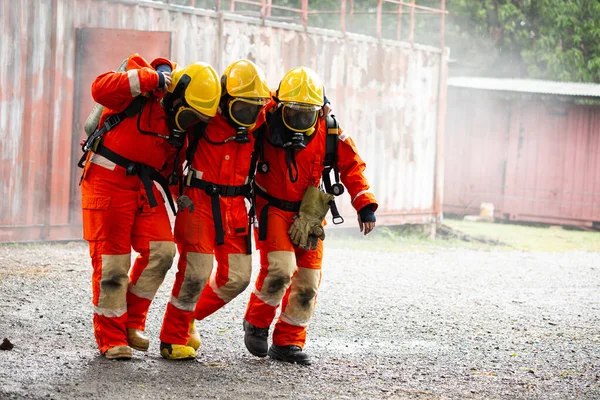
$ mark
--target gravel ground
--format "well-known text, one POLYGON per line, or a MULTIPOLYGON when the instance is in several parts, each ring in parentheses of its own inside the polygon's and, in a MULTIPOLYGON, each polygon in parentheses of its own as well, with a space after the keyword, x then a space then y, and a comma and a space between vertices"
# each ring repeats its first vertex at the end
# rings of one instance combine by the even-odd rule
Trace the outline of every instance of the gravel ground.
POLYGON ((158 331, 176 268, 172 268, 150 311, 147 330, 153 339, 149 353, 135 352, 133 361, 109 361, 99 356, 93 340, 89 259, 85 242, 64 244, 0 246, 0 340, 6 337, 15 345, 11 351, 0 351, 0 398, 126 398, 145 399, 195 397, 199 398, 238 399, 286 398, 301 399, 363 398, 368 399, 400 398, 417 399, 600 399, 600 253, 538 253, 436 248, 415 252, 378 252, 339 248, 326 250, 323 279, 318 303, 305 350, 315 358, 312 367, 291 365, 251 356, 243 345, 242 319, 249 289, 226 307, 198 325, 203 341, 197 361, 167 362, 158 353, 158 331))

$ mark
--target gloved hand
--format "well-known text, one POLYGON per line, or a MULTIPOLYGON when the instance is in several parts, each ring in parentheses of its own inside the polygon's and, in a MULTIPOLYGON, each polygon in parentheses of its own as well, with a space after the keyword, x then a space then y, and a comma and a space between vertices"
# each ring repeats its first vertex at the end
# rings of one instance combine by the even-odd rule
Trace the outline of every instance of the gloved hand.
POLYGON ((360 232, 364 232, 364 235, 366 235, 372 231, 375 227, 376 220, 375 213, 373 210, 373 206, 369 204, 361 209, 358 213, 358 220, 360 232))
POLYGON ((288 231, 293 244, 311 251, 317 248, 318 239, 324 240, 325 236, 322 223, 329 209, 329 203, 335 196, 323 192, 314 186, 309 186, 303 197, 300 207, 299 214, 288 231))
POLYGON ((178 211, 181 211, 185 209, 185 208, 189 208, 190 212, 194 212, 194 204, 192 200, 187 196, 183 195, 178 197, 176 201, 177 205, 178 211))

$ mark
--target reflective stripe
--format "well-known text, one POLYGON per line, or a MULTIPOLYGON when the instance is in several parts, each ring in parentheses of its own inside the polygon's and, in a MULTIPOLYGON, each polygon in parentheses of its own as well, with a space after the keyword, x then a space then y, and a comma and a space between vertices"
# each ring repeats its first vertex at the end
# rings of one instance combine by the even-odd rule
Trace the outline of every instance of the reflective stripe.
POLYGON ((314 311, 315 307, 316 298, 321 277, 321 270, 299 267, 297 273, 294 277, 289 292, 287 307, 281 314, 280 318, 287 323, 296 326, 304 327, 308 325, 314 311))
POLYGON ((127 307, 123 308, 117 309, 99 308, 101 307, 94 306, 94 313, 98 315, 111 318, 119 317, 123 315, 127 312, 127 307))
POLYGON ((141 94, 141 89, 139 77, 138 72, 136 69, 131 70, 127 71, 130 87, 131 97, 135 97, 141 94))
POLYGON ((178 309, 185 311, 188 311, 193 312, 195 308, 196 304, 196 302, 190 302, 192 303, 184 302, 183 302, 179 300, 172 295, 171 294, 169 301, 170 303, 178 309))
POLYGON ((217 268, 214 268, 209 281, 210 286, 217 296, 226 303, 230 301, 246 289, 250 281, 251 276, 252 262, 251 255, 241 254, 229 254, 228 257, 229 268, 228 273, 228 281, 220 287, 217 286, 216 278, 217 268))
POLYGON ((253 292, 260 300, 269 305, 273 307, 277 307, 279 304, 281 300, 281 298, 269 296, 262 295, 260 291, 258 291, 254 286, 253 292))
POLYGON ((149 241, 148 265, 143 270, 135 283, 129 285, 129 291, 138 297, 153 301, 153 299, 164 278, 171 266, 176 252, 176 248, 173 242, 169 241, 149 241))
POLYGON ((358 197, 367 193, 369 193, 369 191, 367 190, 362 190, 364 191, 360 191, 352 200, 351 203, 353 204, 358 197))
POLYGON ((309 319, 305 319, 295 318, 293 316, 285 314, 281 314, 280 317, 281 320, 286 323, 293 326, 305 327, 308 326, 310 320, 309 319))
POLYGON ((115 169, 116 165, 115 163, 96 153, 92 153, 92 154, 90 158, 90 162, 111 170, 115 169))
POLYGON ((291 278, 294 274, 297 268, 296 263, 295 253, 288 251, 272 251, 267 254, 268 264, 268 273, 263 282, 260 291, 255 287, 252 292, 263 302, 273 307, 277 307, 280 303, 291 283, 291 278))

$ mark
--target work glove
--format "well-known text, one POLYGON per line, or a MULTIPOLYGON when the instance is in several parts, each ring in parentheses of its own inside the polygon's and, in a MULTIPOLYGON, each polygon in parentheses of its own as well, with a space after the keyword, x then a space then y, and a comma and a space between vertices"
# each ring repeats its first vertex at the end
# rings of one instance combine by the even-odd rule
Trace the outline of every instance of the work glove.
POLYGON ((373 210, 373 205, 369 204, 361 209, 358 213, 358 220, 360 232, 363 232, 365 236, 375 228, 376 220, 375 212, 373 210))
POLYGON ((317 249, 318 239, 324 240, 325 236, 322 223, 329 209, 329 203, 335 196, 325 193, 313 186, 309 186, 303 197, 299 210, 299 214, 288 231, 292 242, 295 245, 308 250, 312 250, 317 249))
POLYGON ((187 208, 189 208, 190 212, 194 212, 194 204, 192 200, 187 196, 183 195, 178 197, 176 201, 177 205, 178 211, 181 211, 187 208))

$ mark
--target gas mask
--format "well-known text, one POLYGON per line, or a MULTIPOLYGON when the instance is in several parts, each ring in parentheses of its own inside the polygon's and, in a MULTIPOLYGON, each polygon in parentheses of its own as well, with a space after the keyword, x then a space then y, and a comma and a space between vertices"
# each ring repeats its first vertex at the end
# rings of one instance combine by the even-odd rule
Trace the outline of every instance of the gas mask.
POLYGON ((257 119, 265 103, 265 100, 260 98, 250 98, 232 97, 228 96, 224 100, 222 109, 227 111, 224 114, 232 126, 236 128, 235 142, 242 144, 249 143, 248 131, 254 127, 257 119))
POLYGON ((304 149, 308 141, 315 132, 314 126, 317 120, 319 107, 296 103, 283 103, 285 104, 281 107, 270 116, 269 125, 271 132, 271 141, 277 146, 286 148, 290 148, 296 151, 304 149))

